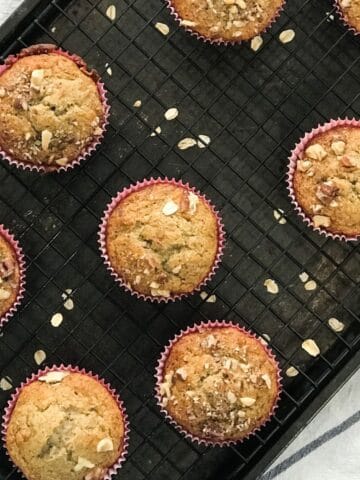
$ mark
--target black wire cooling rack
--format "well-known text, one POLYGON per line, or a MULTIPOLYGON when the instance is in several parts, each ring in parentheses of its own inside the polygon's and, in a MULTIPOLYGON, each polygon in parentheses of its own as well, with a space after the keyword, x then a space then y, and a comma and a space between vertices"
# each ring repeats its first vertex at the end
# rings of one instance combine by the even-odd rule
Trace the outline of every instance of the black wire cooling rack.
MULTIPOLYGON (((41 348, 47 355, 46 364, 72 363, 101 374, 119 391, 126 404, 131 420, 130 457, 116 478, 135 480, 206 480, 255 479, 355 369, 359 363, 360 254, 356 246, 325 239, 304 226, 290 206, 284 182, 288 153, 300 136, 320 122, 340 116, 359 116, 360 42, 338 22, 332 5, 326 0, 290 0, 280 18, 264 38, 264 46, 256 54, 246 45, 234 47, 214 47, 195 40, 175 23, 161 0, 51 1, 27 0, 0 31, 0 54, 2 58, 32 43, 55 43, 81 56, 101 73, 106 84, 112 109, 110 127, 104 142, 93 157, 69 173, 41 176, 0 164, 0 220, 19 238, 27 257, 27 295, 19 312, 6 326, 0 339, 0 377, 10 377, 14 387, 37 368, 33 353, 41 348), (163 420, 153 399, 154 368, 162 346, 182 328, 205 319, 229 319, 251 328, 269 340, 284 370, 293 365, 301 372, 295 378, 284 377, 284 393, 275 418, 256 435, 237 447, 207 449, 188 442, 163 420), (222 266, 206 291, 217 296, 217 303, 208 303, 197 295, 183 301, 159 306, 137 300, 115 285, 100 259, 97 241, 98 223, 108 201, 123 187, 150 175, 182 178, 203 191, 221 210, 229 239, 222 266), (182 151, 175 147, 180 139, 205 134, 212 138, 208 148, 182 151), (314 360, 301 347, 302 340, 313 337, 322 353, 314 360), (292 27, 296 33, 294 42, 284 45, 277 40, 280 30, 292 27), (315 291, 306 291, 298 276, 304 270, 318 283, 315 291), (263 284, 268 277, 276 280, 281 291, 276 295, 268 294, 263 284), (331 316, 340 319, 347 328, 336 334, 326 323, 331 316), (61 294, 71 288, 75 309, 66 311, 61 294), (178 119, 167 123, 163 113, 174 105, 180 112, 178 119), (64 320, 59 328, 53 328, 49 320, 55 312, 63 312, 64 320), (117 19, 112 23, 105 14, 110 4, 116 5, 117 19), (169 25, 170 33, 165 37, 154 27, 157 21, 169 25), (280 224, 273 215, 275 209, 283 209, 287 224, 280 224), (133 108, 134 101, 141 100, 142 108, 133 108), (150 135, 160 125, 161 135, 150 135)), ((21 478, 0 450, 0 478, 4 480, 21 478)), ((3 409, 12 391, 0 391, 0 405, 3 409)))

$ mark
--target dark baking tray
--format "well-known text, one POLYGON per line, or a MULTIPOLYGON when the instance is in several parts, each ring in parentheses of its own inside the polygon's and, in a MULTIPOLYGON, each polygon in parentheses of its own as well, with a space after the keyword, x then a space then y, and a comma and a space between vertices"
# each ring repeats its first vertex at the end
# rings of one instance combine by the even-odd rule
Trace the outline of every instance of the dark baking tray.
MULTIPOLYGON (((15 386, 37 368, 32 355, 41 348, 47 352, 47 363, 73 363, 99 373, 117 387, 127 406, 131 421, 130 457, 117 478, 136 480, 147 479, 223 480, 260 478, 265 469, 359 365, 360 254, 357 247, 323 238, 306 228, 290 207, 284 179, 289 151, 301 134, 320 122, 340 116, 359 116, 360 44, 333 16, 333 7, 325 0, 291 0, 265 40, 265 46, 255 55, 247 45, 227 48, 202 44, 177 27, 161 0, 65 1, 27 0, 0 30, 0 54, 2 58, 34 42, 53 42, 81 55, 102 74, 109 91, 112 108, 111 125, 102 146, 92 158, 68 174, 41 176, 0 164, 0 220, 17 235, 26 253, 28 268, 26 298, 17 316, 6 326, 0 340, 0 376, 10 376, 15 386), (229 319, 267 335, 284 369, 293 364, 301 371, 297 377, 284 379, 284 391, 277 415, 260 433, 237 447, 208 449, 183 440, 161 417, 153 399, 154 366, 164 343, 183 327, 207 319, 229 319), (205 192, 221 210, 229 237, 223 264, 207 291, 217 294, 216 304, 205 303, 197 295, 179 303, 157 306, 137 300, 114 285, 98 254, 97 235, 100 216, 112 196, 124 186, 143 178, 157 175, 182 178, 205 192), (208 148, 180 151, 175 147, 180 138, 206 133, 213 140, 208 148), (300 348, 304 338, 315 338, 322 354, 315 360, 300 348), (314 292, 306 292, 297 275, 306 270, 319 286, 314 292), (279 44, 278 35, 283 28, 295 28, 296 40, 288 45, 279 44), (72 287, 75 307, 71 312, 63 310, 61 294, 72 287), (280 284, 280 295, 266 294, 263 281, 270 276, 280 284), (326 324, 332 315, 346 323, 345 331, 337 335, 326 324), (163 111, 176 104, 181 114, 173 123, 163 120, 163 111), (58 330, 51 327, 49 320, 56 311, 63 311, 65 320, 58 330), (118 17, 114 25, 103 15, 110 3, 117 5, 118 17), (157 20, 170 25, 171 34, 165 38, 153 26, 157 20), (284 209, 288 223, 280 225, 273 217, 274 208, 284 209), (157 125, 162 127, 161 136, 149 137, 157 125), (141 110, 131 107, 137 98, 144 102, 141 110), (112 66, 112 76, 107 75, 105 64, 112 66)), ((21 478, 0 450, 0 479, 21 478)), ((0 408, 4 407, 11 392, 0 392, 0 408)))

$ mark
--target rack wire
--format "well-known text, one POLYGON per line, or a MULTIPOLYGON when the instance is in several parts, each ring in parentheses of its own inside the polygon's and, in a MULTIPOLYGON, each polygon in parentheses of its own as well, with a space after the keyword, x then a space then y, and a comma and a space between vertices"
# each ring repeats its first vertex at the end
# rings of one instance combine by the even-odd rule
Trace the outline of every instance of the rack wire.
MULTIPOLYGON (((46 364, 75 364, 98 373, 118 389, 126 404, 131 422, 130 457, 117 477, 130 480, 155 479, 211 480, 254 477, 253 470, 273 445, 284 446, 284 435, 359 350, 360 258, 357 246, 331 241, 310 231, 295 215, 289 203, 284 182, 288 153, 300 136, 320 122, 340 116, 357 116, 359 108, 359 43, 336 19, 334 10, 327 0, 292 0, 270 32, 264 35, 264 46, 256 54, 248 46, 216 47, 197 41, 178 27, 161 1, 153 0, 39 0, 27 3, 30 12, 25 23, 14 24, 13 35, 0 39, 0 58, 37 42, 54 43, 79 55, 100 72, 106 84, 112 109, 109 131, 97 154, 69 173, 42 176, 14 169, 3 162, 0 166, 0 220, 19 238, 27 256, 27 295, 17 316, 5 327, 0 342, 0 377, 9 376, 15 386, 37 368, 32 355, 40 348, 47 353, 46 364), (284 370, 293 364, 300 372, 295 378, 284 377, 284 391, 279 410, 271 423, 239 447, 207 449, 185 440, 162 419, 153 397, 155 364, 164 344, 182 328, 205 319, 229 319, 251 328, 268 339, 284 370), (151 176, 180 177, 206 193, 221 211, 229 238, 222 266, 206 291, 217 296, 214 305, 196 295, 184 301, 160 306, 136 300, 113 283, 98 254, 97 235, 100 218, 110 198, 126 185, 151 176), (205 149, 179 150, 176 145, 181 138, 209 134, 212 143, 205 149), (322 352, 316 360, 301 349, 302 340, 314 337, 322 352), (307 292, 298 277, 305 270, 318 284, 316 291, 307 292), (294 28, 297 38, 285 46, 277 38, 284 28, 294 28), (275 278, 280 288, 279 295, 269 295, 262 284, 266 278, 275 278), (337 334, 326 324, 330 317, 340 318, 347 327, 337 334), (71 312, 64 309, 62 294, 68 288, 76 306, 71 312), (51 316, 61 310, 65 320, 57 330, 50 325, 51 316), (164 112, 175 105, 180 116, 170 123, 164 119, 164 112), (117 19, 112 23, 105 14, 110 3, 117 7, 117 19), (170 33, 165 37, 154 27, 156 21, 170 25, 170 33), (278 224, 272 212, 283 209, 287 224, 278 224), (160 135, 150 136, 157 126, 162 127, 160 135), (141 109, 132 106, 140 98, 141 109)), ((0 451, 0 478, 4 480, 21 478, 0 451)), ((5 406, 10 392, 0 392, 0 408, 5 406)))

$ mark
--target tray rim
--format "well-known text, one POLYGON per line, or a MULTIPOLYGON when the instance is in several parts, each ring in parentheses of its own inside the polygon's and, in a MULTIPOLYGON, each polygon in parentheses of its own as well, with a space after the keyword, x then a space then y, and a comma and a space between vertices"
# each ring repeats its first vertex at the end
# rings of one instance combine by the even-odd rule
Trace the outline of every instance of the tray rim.
MULTIPOLYGON (((327 383, 323 385, 315 396, 311 396, 311 399, 304 408, 302 412, 298 414, 275 441, 274 445, 267 447, 265 451, 252 467, 248 467, 245 472, 241 472, 235 467, 234 471, 227 476, 226 480, 260 480, 260 477, 274 464, 277 459, 300 433, 307 427, 312 420, 331 400, 345 384, 360 368, 360 343, 352 347, 353 353, 351 357, 341 361, 336 368, 337 372, 327 383)), ((4 48, 6 43, 13 41, 18 36, 17 30, 26 28, 38 11, 41 4, 51 6, 51 3, 46 0, 23 0, 20 4, 6 20, 0 26, 0 49, 4 48)))

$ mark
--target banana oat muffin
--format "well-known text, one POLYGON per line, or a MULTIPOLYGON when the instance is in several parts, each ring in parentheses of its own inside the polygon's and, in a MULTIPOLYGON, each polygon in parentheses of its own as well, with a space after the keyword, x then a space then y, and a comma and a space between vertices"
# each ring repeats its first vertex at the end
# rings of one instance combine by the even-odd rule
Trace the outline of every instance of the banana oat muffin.
POLYGON ((125 424, 123 414, 119 406, 108 390, 97 380, 85 374, 66 371, 51 371, 28 384, 21 389, 7 425, 6 436, 6 447, 13 462, 29 480, 102 480, 108 469, 115 464, 121 455, 124 445, 125 424))
POLYGON ((329 124, 325 127, 325 131, 317 133, 306 145, 298 159, 293 178, 293 188, 296 200, 301 208, 312 221, 315 227, 319 227, 331 233, 349 236, 355 236, 360 234, 360 125, 354 126, 340 121, 338 125, 333 127, 329 124))
POLYGON ((218 443, 241 440, 263 424, 271 415, 277 402, 279 394, 278 366, 270 351, 258 340, 241 328, 231 324, 217 323, 217 326, 213 324, 204 324, 190 329, 172 342, 160 361, 158 370, 157 397, 166 413, 176 422, 177 426, 197 440, 204 440, 210 443, 218 443))
POLYGON ((58 49, 53 45, 35 45, 21 51, 18 55, 9 57, 5 62, 5 68, 0 75, 0 147, 12 161, 39 167, 43 170, 52 171, 70 164, 86 151, 102 134, 105 120, 105 109, 99 88, 96 71, 88 71, 84 62, 78 57, 71 57, 58 49))
POLYGON ((139 184, 124 195, 120 194, 105 221, 105 250, 111 266, 128 288, 142 295, 154 297, 168 297, 191 292, 205 280, 212 271, 219 253, 220 243, 220 236, 218 220, 212 208, 204 199, 180 183, 158 180, 150 183, 139 184))
POLYGON ((344 20, 349 26, 354 28, 358 32, 360 32, 360 0, 337 0, 337 4, 340 11, 344 20))
POLYGON ((207 39, 218 41, 235 41, 248 40, 254 37, 263 31, 272 21, 276 16, 285 0, 170 0, 170 4, 173 9, 180 20, 180 24, 201 35, 207 39))
POLYGON ((21 275, 19 261, 15 250, 13 246, 5 236, 1 232, 1 225, 0 228, 0 324, 2 319, 15 303, 19 293, 21 281, 21 275))

